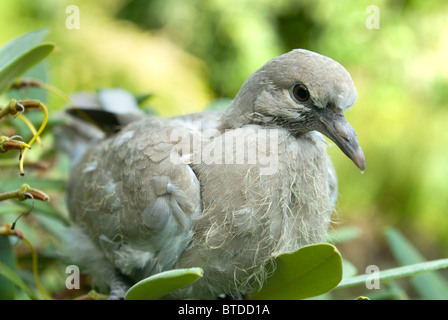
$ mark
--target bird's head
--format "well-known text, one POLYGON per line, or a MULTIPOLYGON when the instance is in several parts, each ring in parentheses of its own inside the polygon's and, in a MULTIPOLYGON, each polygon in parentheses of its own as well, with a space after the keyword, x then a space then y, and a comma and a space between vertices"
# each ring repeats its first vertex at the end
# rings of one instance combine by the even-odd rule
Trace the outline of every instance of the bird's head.
POLYGON ((238 126, 249 123, 287 128, 293 134, 299 136, 311 131, 315 130, 320 132, 332 140, 363 172, 365 168, 365 158, 362 150, 358 142, 356 132, 343 115, 343 111, 351 107, 357 99, 357 92, 350 75, 344 67, 337 62, 325 56, 307 50, 297 49, 271 60, 250 76, 241 89, 224 118, 228 122, 232 116, 233 126, 238 126))

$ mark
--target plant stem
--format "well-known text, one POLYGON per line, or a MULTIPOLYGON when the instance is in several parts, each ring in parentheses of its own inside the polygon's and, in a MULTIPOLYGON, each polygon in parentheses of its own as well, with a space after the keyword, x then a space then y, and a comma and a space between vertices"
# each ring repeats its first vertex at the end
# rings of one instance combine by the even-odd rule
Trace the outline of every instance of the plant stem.
MULTIPOLYGON (((45 127, 47 123, 48 119, 48 111, 45 105, 39 101, 37 101, 44 113, 44 119, 38 131, 37 132, 30 141, 29 144, 31 146, 37 138, 41 134, 45 127)), ((24 173, 23 164, 26 153, 28 149, 25 149, 23 153, 22 157, 20 160, 19 167, 20 173, 23 177, 24 173)))
POLYGON ((27 243, 30 248, 32 256, 33 274, 35 279, 36 285, 39 291, 46 300, 54 300, 51 296, 47 294, 41 283, 39 279, 38 268, 38 260, 36 252, 33 245, 32 244, 29 240, 29 239, 25 237, 21 238, 27 243))
MULTIPOLYGON (((27 126, 34 136, 35 134, 36 136, 37 132, 34 126, 24 115, 20 114, 17 117, 21 119, 27 126)), ((41 146, 41 140, 39 136, 38 135, 36 140, 41 146)))
POLYGON ((420 263, 389 269, 384 271, 380 271, 376 279, 373 274, 365 274, 342 280, 339 284, 335 289, 349 287, 366 284, 366 282, 374 279, 383 280, 383 281, 396 278, 400 278, 414 275, 426 272, 444 268, 448 268, 448 259, 441 259, 420 263))
POLYGON ((0 201, 2 201, 15 198, 21 201, 27 199, 27 195, 30 195, 35 199, 43 201, 48 201, 50 197, 41 191, 33 188, 26 184, 23 184, 19 189, 2 193, 0 193, 0 201))

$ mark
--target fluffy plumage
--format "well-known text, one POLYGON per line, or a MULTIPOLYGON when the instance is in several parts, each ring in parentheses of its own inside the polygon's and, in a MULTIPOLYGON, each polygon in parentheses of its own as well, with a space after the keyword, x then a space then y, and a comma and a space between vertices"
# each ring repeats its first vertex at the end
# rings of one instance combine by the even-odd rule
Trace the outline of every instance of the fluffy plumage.
POLYGON ((264 266, 279 254, 296 250, 302 246, 324 241, 337 196, 337 183, 334 169, 326 152, 326 143, 321 134, 329 136, 362 171, 366 163, 354 131, 342 115, 342 111, 353 105, 357 97, 355 88, 349 74, 340 64, 329 58, 306 50, 294 50, 270 61, 249 77, 231 105, 223 114, 205 113, 163 119, 156 117, 136 117, 119 131, 94 144, 74 168, 71 176, 68 195, 71 216, 78 227, 72 243, 96 280, 117 292, 114 274, 122 274, 132 283, 153 274, 174 268, 202 267, 205 275, 194 284, 173 293, 166 298, 215 298, 220 294, 238 295, 259 286, 266 278, 264 266), (294 89, 298 84, 305 87, 304 96, 295 96, 294 89))

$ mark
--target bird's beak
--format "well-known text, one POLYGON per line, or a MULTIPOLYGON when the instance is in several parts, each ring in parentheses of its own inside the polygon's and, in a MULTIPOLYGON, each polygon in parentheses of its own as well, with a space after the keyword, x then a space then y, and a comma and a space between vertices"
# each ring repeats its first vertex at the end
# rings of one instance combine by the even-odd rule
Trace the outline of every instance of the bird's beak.
POLYGON ((343 114, 342 110, 338 108, 333 108, 327 107, 318 112, 318 126, 317 130, 325 135, 333 141, 343 152, 346 156, 350 158, 359 169, 363 172, 366 166, 366 162, 364 154, 358 142, 356 133, 354 129, 346 119, 343 114))

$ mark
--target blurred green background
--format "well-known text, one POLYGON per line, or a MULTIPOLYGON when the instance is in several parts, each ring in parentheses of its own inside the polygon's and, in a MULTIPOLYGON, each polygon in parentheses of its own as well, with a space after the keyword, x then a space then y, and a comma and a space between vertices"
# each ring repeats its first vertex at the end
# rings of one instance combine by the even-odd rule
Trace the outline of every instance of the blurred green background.
MULTIPOLYGON (((356 130, 367 159, 367 169, 363 175, 336 147, 328 148, 338 172, 340 193, 334 227, 358 226, 361 236, 338 247, 343 255, 363 273, 370 263, 385 267, 393 265, 384 238, 384 227, 391 226, 397 227, 429 259, 448 257, 448 2, 441 0, 353 1, 231 0, 93 0, 1 0, 0 5, 0 44, 31 30, 43 27, 50 27, 48 40, 56 43, 57 49, 46 61, 48 69, 47 81, 68 94, 81 90, 93 90, 106 87, 121 87, 137 95, 151 93, 150 106, 164 116, 200 111, 217 98, 233 98, 246 78, 268 60, 294 48, 304 48, 329 56, 342 64, 351 74, 358 91, 358 101, 346 116, 356 130), (80 29, 66 29, 67 5, 77 5, 80 10, 80 29), (369 29, 366 25, 371 14, 366 8, 374 4, 379 10, 379 29, 369 29)), ((51 115, 55 115, 66 103, 57 96, 49 95, 48 100, 51 115)), ((43 176, 38 172, 30 172, 28 177, 43 176)))

